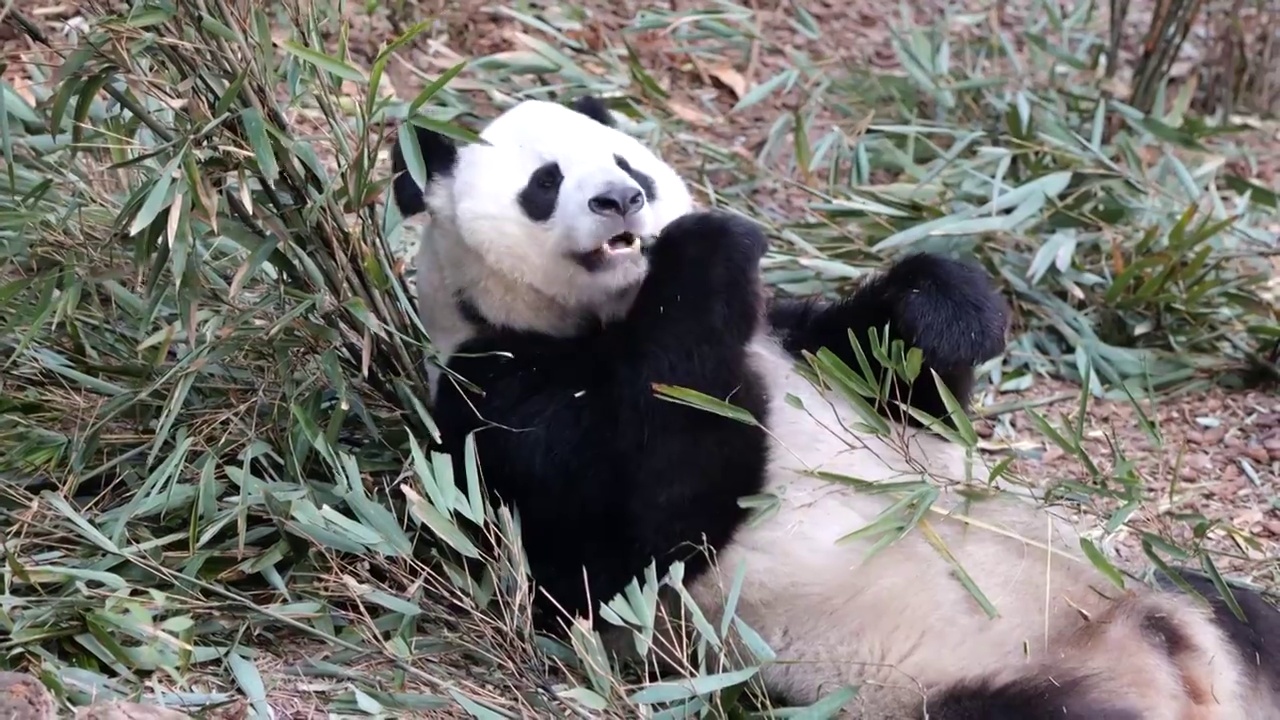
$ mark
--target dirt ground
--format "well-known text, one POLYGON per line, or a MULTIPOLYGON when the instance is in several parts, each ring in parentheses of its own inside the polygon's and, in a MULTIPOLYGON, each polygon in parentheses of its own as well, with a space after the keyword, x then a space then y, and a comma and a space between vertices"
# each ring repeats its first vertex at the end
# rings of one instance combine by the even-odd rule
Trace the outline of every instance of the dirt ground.
MULTIPOLYGON (((1273 388, 1231 393, 1218 389, 1163 400, 1154 413, 1166 441, 1161 449, 1149 440, 1128 403, 1093 400, 1087 418, 1089 454, 1106 470, 1112 467, 1113 446, 1121 447, 1137 474, 1160 500, 1140 513, 1133 527, 1187 538, 1186 523, 1174 521, 1175 514, 1198 513, 1257 540, 1254 547, 1220 528, 1209 533, 1208 543, 1228 556, 1218 566, 1251 575, 1270 585, 1267 568, 1280 556, 1280 392, 1273 388)), ((821 39, 812 39, 791 26, 787 6, 774 0, 751 1, 762 36, 768 38, 743 66, 705 66, 674 50, 658 31, 635 41, 644 68, 671 93, 673 108, 686 107, 690 122, 725 146, 756 148, 771 122, 795 99, 779 94, 746 112, 731 115, 727 112, 746 87, 769 77, 790 61, 773 45, 790 45, 828 63, 863 63, 891 69, 895 60, 887 42, 889 13, 897 13, 897 4, 816 0, 805 4, 823 31, 821 39), (707 101, 723 115, 710 116, 707 101)), ((518 22, 478 2, 434 0, 415 4, 417 14, 439 17, 432 33, 404 50, 388 69, 391 84, 399 97, 413 97, 433 76, 463 56, 476 56, 518 48, 518 22)), ((1019 470, 1031 477, 1050 468, 1060 476, 1069 467, 1085 482, 1086 471, 1057 448, 1048 446, 1024 411, 1016 411, 978 423, 991 454, 1015 453, 1019 470)), ((1041 380, 1031 391, 988 398, 990 404, 1058 398, 1036 409, 1052 419, 1076 412, 1078 389, 1059 382, 1041 380)), ((396 32, 384 11, 355 23, 349 41, 355 61, 368 61, 396 32)), ((19 91, 32 79, 22 65, 45 57, 5 25, 0 25, 0 52, 9 65, 4 75, 19 91)), ((631 21, 642 4, 584 0, 593 17, 586 33, 611 34, 631 21)), ((51 30, 76 16, 76 3, 20 0, 16 7, 51 30)), ((1252 137, 1267 160, 1253 172, 1257 181, 1275 187, 1280 158, 1280 134, 1265 128, 1252 137)), ((1118 538, 1116 552, 1136 563, 1142 562, 1135 531, 1118 538)), ((1009 2, 993 21, 1012 27, 1019 25, 1017 3, 1009 2)), ((930 0, 914 4, 922 16, 956 4, 930 0)), ((782 194, 772 203, 782 212, 797 211, 797 197, 782 194)), ((672 0, 673 5, 687 5, 689 0, 672 0)))

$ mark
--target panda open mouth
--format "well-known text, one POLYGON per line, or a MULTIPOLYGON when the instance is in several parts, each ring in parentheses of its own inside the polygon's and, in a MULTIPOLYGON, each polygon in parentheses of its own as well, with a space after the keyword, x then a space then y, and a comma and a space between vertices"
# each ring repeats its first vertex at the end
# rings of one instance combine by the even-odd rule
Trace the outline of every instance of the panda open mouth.
POLYGON ((630 251, 638 249, 640 244, 640 238, 632 233, 624 231, 612 237, 600 248, 595 252, 602 252, 607 254, 630 251))
POLYGON ((643 244, 640 237, 630 232, 625 231, 608 239, 605 243, 593 250, 577 254, 576 259, 581 265, 589 270, 599 269, 615 257, 626 255, 643 249, 643 244))

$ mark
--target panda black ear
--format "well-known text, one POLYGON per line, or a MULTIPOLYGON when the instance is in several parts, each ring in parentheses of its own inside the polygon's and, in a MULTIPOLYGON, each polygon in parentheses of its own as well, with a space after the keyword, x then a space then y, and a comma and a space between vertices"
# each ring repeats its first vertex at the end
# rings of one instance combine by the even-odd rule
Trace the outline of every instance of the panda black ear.
POLYGON ((576 99, 571 105, 572 109, 612 129, 616 126, 615 121, 604 102, 600 98, 593 96, 583 96, 576 99))
MULTIPOLYGON (((440 133, 415 125, 413 129, 420 156, 426 169, 426 180, 428 184, 436 177, 450 174, 457 160, 457 147, 451 139, 440 133)), ((397 208, 404 218, 426 211, 424 189, 417 184, 408 169, 401 144, 398 140, 392 148, 392 195, 397 208)))

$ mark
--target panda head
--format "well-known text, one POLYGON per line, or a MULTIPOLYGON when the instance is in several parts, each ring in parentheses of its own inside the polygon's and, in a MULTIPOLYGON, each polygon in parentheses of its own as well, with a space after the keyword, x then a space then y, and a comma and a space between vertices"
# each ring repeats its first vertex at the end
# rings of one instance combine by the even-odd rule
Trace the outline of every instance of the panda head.
MULTIPOLYGON (((431 222, 423 244, 453 246, 433 249, 438 253, 448 252, 451 281, 473 285, 454 292, 484 293, 484 283, 500 276, 506 306, 536 299, 552 302, 569 313, 607 315, 606 308, 638 286, 647 270, 646 248, 668 223, 694 209, 691 194, 680 176, 638 140, 618 129, 600 99, 583 98, 570 107, 547 101, 523 101, 495 118, 480 134, 483 143, 456 145, 445 136, 415 125, 415 133, 428 179, 424 192, 407 171, 401 147, 393 149, 394 199, 403 216, 430 210, 431 222)), ((469 298, 483 311, 486 298, 469 298)))

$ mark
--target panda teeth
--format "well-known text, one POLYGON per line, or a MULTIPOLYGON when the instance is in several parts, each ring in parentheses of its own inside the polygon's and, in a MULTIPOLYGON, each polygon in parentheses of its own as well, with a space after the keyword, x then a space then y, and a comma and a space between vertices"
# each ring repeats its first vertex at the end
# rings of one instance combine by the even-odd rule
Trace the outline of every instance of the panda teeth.
POLYGON ((604 252, 609 254, 623 252, 633 251, 639 249, 641 242, 639 237, 633 233, 625 232, 617 235, 609 239, 601 248, 604 252))

